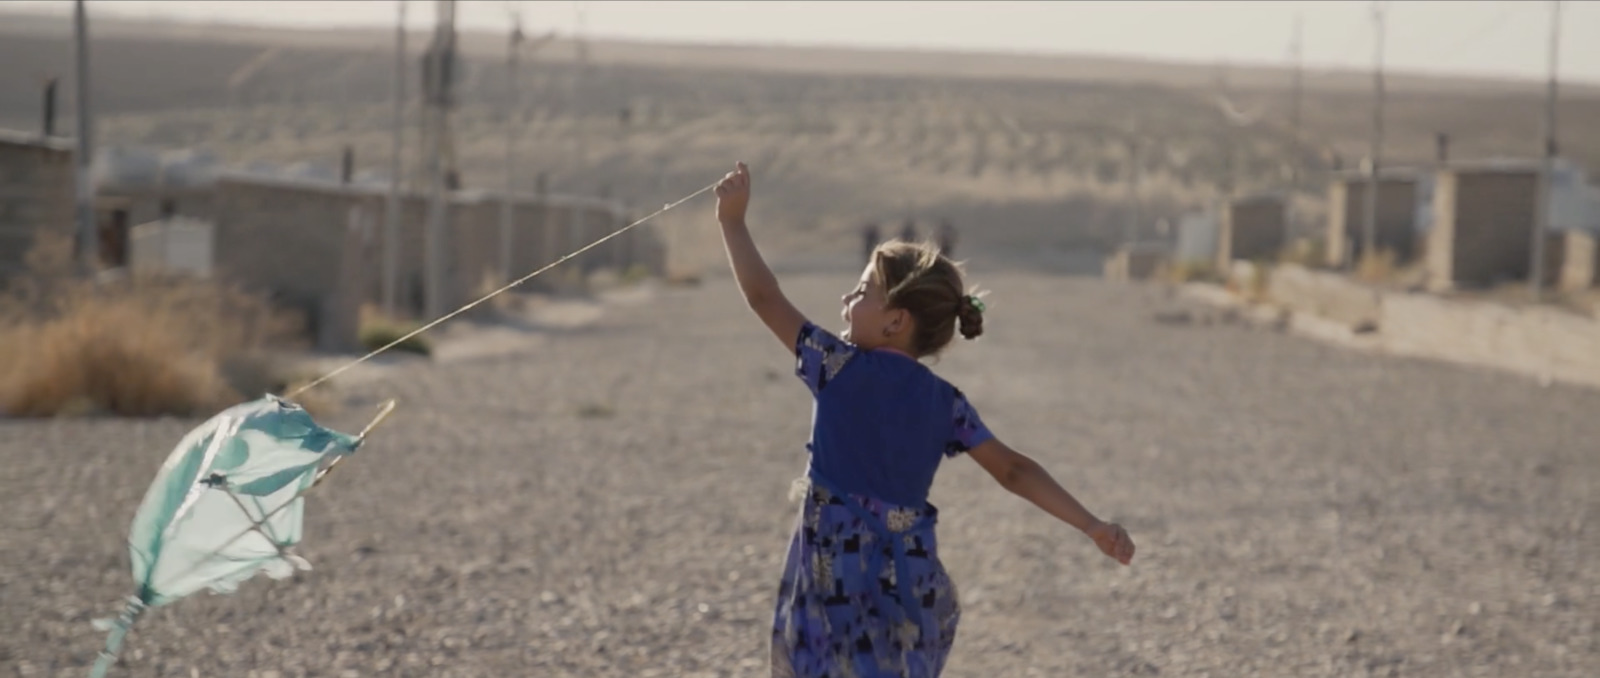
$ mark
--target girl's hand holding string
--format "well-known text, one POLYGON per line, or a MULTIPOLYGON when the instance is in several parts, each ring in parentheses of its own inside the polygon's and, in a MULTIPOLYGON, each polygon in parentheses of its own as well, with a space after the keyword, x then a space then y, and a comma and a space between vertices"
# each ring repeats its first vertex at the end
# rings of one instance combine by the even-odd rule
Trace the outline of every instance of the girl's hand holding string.
POLYGON ((717 210, 718 221, 724 224, 744 222, 750 196, 750 177, 748 167, 742 162, 738 162, 735 171, 727 173, 714 190, 718 199, 717 210))

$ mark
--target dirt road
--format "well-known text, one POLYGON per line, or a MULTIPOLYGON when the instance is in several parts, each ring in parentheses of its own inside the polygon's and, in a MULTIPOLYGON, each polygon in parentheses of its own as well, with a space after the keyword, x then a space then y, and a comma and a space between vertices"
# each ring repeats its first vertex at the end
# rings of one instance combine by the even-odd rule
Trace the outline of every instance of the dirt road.
MULTIPOLYGON (((1173 325, 1152 320, 1169 302, 1150 290, 1023 272, 983 274, 975 281, 993 290, 984 340, 957 347, 936 369, 964 388, 999 436, 1040 459, 1101 516, 1125 523, 1141 547, 1133 567, 1118 567, 1083 538, 1001 490, 969 459, 947 462, 932 496, 941 509, 943 550, 966 609, 949 676, 1589 676, 1600 661, 1595 625, 1600 618, 1600 395, 1465 368, 1348 353, 1289 336, 1232 325, 1173 325)), ((133 632, 117 676, 764 676, 767 626, 783 546, 796 511, 784 495, 801 468, 810 403, 784 351, 745 310, 729 280, 714 277, 701 289, 668 289, 619 301, 593 322, 549 330, 521 351, 469 350, 443 366, 406 362, 346 389, 353 398, 399 397, 399 415, 311 501, 303 553, 316 568, 289 581, 253 580, 234 596, 202 595, 153 612, 133 632)), ((0 423, 0 665, 20 676, 82 676, 104 637, 89 621, 111 614, 130 586, 122 536, 158 462, 194 421, 80 421, 0 423)), ((785 286, 807 312, 831 326, 853 274, 786 276, 785 286)), ((356 405, 328 422, 353 431, 366 414, 356 405)))

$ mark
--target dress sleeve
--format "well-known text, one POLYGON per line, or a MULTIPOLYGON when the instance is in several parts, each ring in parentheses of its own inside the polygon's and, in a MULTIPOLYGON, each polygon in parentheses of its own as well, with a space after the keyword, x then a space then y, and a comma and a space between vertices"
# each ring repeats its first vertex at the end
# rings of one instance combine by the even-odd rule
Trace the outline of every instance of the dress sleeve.
POLYGON ((810 322, 802 325, 795 344, 796 366, 795 374, 805 383, 815 396, 832 381, 857 352, 856 347, 810 322))
POLYGON ((958 388, 955 392, 953 408, 953 435, 946 447, 946 455, 952 457, 968 451, 994 437, 984 424, 976 410, 958 388))

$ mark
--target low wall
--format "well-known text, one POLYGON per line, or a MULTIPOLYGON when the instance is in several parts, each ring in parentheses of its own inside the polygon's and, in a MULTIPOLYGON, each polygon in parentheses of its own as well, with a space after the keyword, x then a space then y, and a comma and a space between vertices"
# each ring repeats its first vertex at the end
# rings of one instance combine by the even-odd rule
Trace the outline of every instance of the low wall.
POLYGON ((1558 287, 1565 292, 1582 291, 1600 286, 1600 264, 1597 260, 1596 238, 1593 233, 1572 229, 1563 232, 1560 236, 1560 262, 1558 287))
POLYGON ((1125 248, 1117 250, 1107 257, 1103 264, 1103 276, 1109 280, 1123 282, 1134 280, 1146 280, 1161 275, 1170 259, 1169 253, 1164 250, 1149 248, 1125 248))
MULTIPOLYGON (((1268 282, 1271 303, 1291 311, 1289 329, 1299 334, 1353 348, 1488 367, 1548 380, 1600 387, 1600 319, 1549 306, 1515 307, 1491 302, 1454 300, 1424 293, 1378 291, 1337 276, 1286 264, 1273 271, 1268 282), (1358 333, 1355 328, 1370 321, 1375 325, 1375 332, 1358 333)), ((1185 290, 1185 296, 1206 303, 1230 308, 1246 302, 1214 285, 1215 291, 1207 295, 1185 290), (1231 303, 1221 303, 1216 296, 1227 296, 1231 303)))
POLYGON ((1360 325, 1379 323, 1381 314, 1382 295, 1379 291, 1340 275, 1315 271, 1293 265, 1280 265, 1272 270, 1268 279, 1268 295, 1274 301, 1295 310, 1309 313, 1353 327, 1360 325))
POLYGON ((1386 294, 1383 301, 1381 322, 1384 348, 1389 352, 1492 366, 1541 377, 1600 386, 1600 321, 1555 308, 1515 308, 1491 303, 1454 301, 1423 294, 1386 294))

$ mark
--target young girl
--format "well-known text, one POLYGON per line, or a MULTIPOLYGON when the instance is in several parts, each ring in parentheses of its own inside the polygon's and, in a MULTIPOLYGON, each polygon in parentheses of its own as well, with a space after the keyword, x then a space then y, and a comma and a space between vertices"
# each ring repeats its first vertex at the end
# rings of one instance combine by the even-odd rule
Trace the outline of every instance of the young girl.
POLYGON ((938 557, 935 530, 937 511, 926 499, 940 460, 964 453, 976 460, 1001 486, 1085 533, 1105 554, 1127 565, 1135 547, 1121 526, 1100 521, 1055 482, 1038 463, 1004 445, 989 432, 962 393, 919 362, 943 350, 958 329, 967 340, 981 335, 983 303, 964 292, 960 270, 931 246, 893 241, 876 248, 856 287, 842 299, 846 330, 838 337, 811 323, 788 301, 754 245, 744 220, 751 190, 748 168, 742 162, 716 187, 718 217, 732 268, 748 305, 797 358, 796 372, 815 396, 807 494, 789 550, 777 600, 772 641, 772 676, 935 677, 941 672, 954 640, 959 614, 955 590, 938 557))

